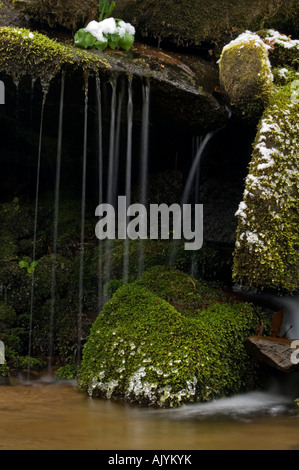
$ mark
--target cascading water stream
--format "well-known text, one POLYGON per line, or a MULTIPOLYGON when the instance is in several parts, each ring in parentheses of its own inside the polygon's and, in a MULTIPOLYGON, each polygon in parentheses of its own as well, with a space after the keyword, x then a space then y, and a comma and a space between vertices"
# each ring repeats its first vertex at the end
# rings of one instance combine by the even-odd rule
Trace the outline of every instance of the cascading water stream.
POLYGON ((117 94, 117 80, 114 76, 110 82, 112 89, 111 105, 110 128, 109 153, 108 173, 107 190, 107 195, 106 202, 109 204, 113 204, 113 190, 115 186, 114 183, 115 158, 115 130, 116 116, 117 94))
POLYGON ((83 152, 82 175, 82 188, 81 211, 81 225, 80 248, 80 257, 79 280, 79 300, 78 307, 79 305, 78 318, 78 332, 77 336, 78 340, 77 351, 77 364, 80 364, 81 351, 82 329, 82 315, 83 311, 84 291, 84 259, 85 223, 86 201, 86 183, 87 161, 87 145, 88 123, 88 80, 89 76, 84 76, 84 122, 83 145, 83 152))
MULTIPOLYGON (((185 204, 187 204, 193 187, 195 176, 196 178, 196 186, 199 198, 199 192, 200 170, 200 165, 201 159, 205 151, 208 144, 212 138, 218 130, 215 130, 208 133, 202 141, 194 157, 184 189, 183 194, 181 200, 181 208, 185 204)), ((169 263, 170 266, 173 266, 175 262, 178 246, 179 240, 176 239, 172 242, 170 250, 169 263)), ((195 202, 198 203, 198 198, 195 202)), ((193 266, 193 270, 196 268, 193 266)))
POLYGON ((65 80, 66 73, 63 69, 61 80, 61 88, 59 112, 58 129, 57 154, 56 167, 55 192, 54 209, 54 224, 53 237, 52 260, 51 294, 50 314, 49 331, 49 365, 48 363, 49 373, 51 372, 51 360, 53 353, 54 337, 53 336, 54 329, 55 307, 56 297, 57 293, 56 278, 57 243, 58 233, 59 205, 60 186, 61 168, 62 139, 63 123, 64 100, 65 80))
MULTIPOLYGON (((102 105, 101 86, 101 82, 99 77, 97 77, 96 82, 97 110, 98 108, 98 167, 99 177, 98 182, 99 196, 99 204, 103 204, 103 137, 102 114, 102 105)), ((103 246, 101 241, 99 241, 98 250, 99 261, 98 266, 98 311, 100 311, 103 305, 103 265, 102 261, 103 253, 103 246)))
MULTIPOLYGON (((148 165, 149 141, 149 126, 150 104, 150 82, 149 80, 143 83, 142 90, 143 101, 142 118, 141 141, 140 164, 140 204, 146 205, 147 199, 148 165)), ((145 249, 144 242, 141 238, 140 243, 140 250, 138 264, 138 270, 139 278, 142 274, 144 269, 144 255, 145 249)), ((141 221, 141 223, 147 223, 147 221, 141 221)))
MULTIPOLYGON (((210 132, 206 135, 197 151, 192 164, 188 177, 187 181, 185 185, 181 201, 181 205, 188 203, 189 199, 193 186, 194 181, 196 176, 199 185, 200 173, 200 163, 203 155, 209 142, 215 134, 217 130, 210 132)), ((199 191, 199 186, 197 186, 197 191, 199 191)))
MULTIPOLYGON (((133 117, 133 109, 132 86, 132 77, 129 77, 128 82, 128 93, 127 116, 127 140, 126 163, 126 175, 125 190, 127 209, 131 203, 131 191, 132 169, 132 139, 133 117)), ((129 279, 129 255, 130 241, 128 237, 126 237, 124 243, 123 273, 123 278, 125 283, 128 283, 129 279)))
POLYGON ((113 202, 114 208, 117 204, 118 188, 119 164, 120 140, 121 123, 122 117, 122 109, 124 94, 124 90, 123 83, 122 81, 118 95, 118 99, 116 119, 115 135, 114 150, 114 170, 113 179, 112 196, 113 202))
MULTIPOLYGON (((198 165, 195 173, 194 180, 195 178, 194 191, 194 200, 195 204, 199 202, 199 198, 200 192, 199 194, 200 186, 200 165, 198 165)), ((194 162, 201 145, 203 141, 203 137, 201 136, 195 136, 193 137, 192 146, 193 160, 194 162)), ((191 273, 192 277, 196 277, 197 273, 197 265, 194 255, 192 258, 191 273)))
MULTIPOLYGON (((34 228, 33 235, 33 242, 32 263, 36 263, 36 252, 37 232, 38 214, 39 200, 40 178, 41 159, 42 143, 43 132, 44 114, 45 104, 47 96, 47 91, 44 91, 42 100, 41 109, 40 123, 39 138, 38 150, 37 163, 36 184, 35 195, 34 228)), ((32 325, 33 321, 34 301, 35 273, 34 275, 34 268, 33 270, 31 280, 30 302, 29 325, 28 353, 28 359, 27 380, 29 383, 30 365, 31 354, 32 344, 32 325)))
MULTIPOLYGON (((115 201, 115 196, 114 192, 115 186, 114 178, 115 164, 115 133, 117 98, 117 77, 113 76, 110 82, 112 88, 111 105, 110 123, 109 146, 109 153, 107 185, 107 196, 106 200, 107 204, 113 205, 115 201)), ((104 286, 110 281, 111 272, 112 254, 112 244, 110 239, 106 240, 104 260, 105 258, 105 263, 104 286)), ((107 293, 103 293, 104 301, 107 301, 109 297, 107 293)))

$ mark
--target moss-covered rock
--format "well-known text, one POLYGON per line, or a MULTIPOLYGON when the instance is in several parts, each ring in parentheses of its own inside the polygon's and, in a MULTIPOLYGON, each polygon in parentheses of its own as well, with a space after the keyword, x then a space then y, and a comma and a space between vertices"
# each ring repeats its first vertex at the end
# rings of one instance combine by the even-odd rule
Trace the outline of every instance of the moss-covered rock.
POLYGON ((271 69, 271 65, 268 56, 268 51, 266 45, 258 35, 250 32, 247 32, 242 34, 223 48, 219 64, 221 86, 230 104, 235 110, 248 118, 258 119, 269 100, 273 87, 273 77, 271 69))
POLYGON ((40 80, 46 92, 52 78, 60 71, 63 66, 70 67, 81 68, 88 71, 96 71, 100 64, 105 68, 107 65, 104 60, 85 51, 81 51, 77 48, 71 46, 67 46, 49 38, 43 34, 25 28, 9 27, 0 27, 0 70, 13 77, 16 83, 22 76, 29 75, 40 80))
POLYGON ((293 81, 282 85, 277 85, 276 89, 271 98, 271 102, 265 111, 261 120, 254 145, 254 149, 245 186, 244 196, 237 212, 239 221, 234 261, 234 279, 239 282, 263 288, 267 287, 291 291, 298 289, 299 273, 299 200, 298 194, 299 180, 299 127, 298 120, 299 106, 298 91, 294 90, 293 81))
POLYGON ((269 30, 258 31, 258 34, 263 40, 268 47, 269 51, 269 58, 272 66, 290 66, 293 68, 298 68, 299 62, 299 39, 293 39, 286 35, 272 29, 269 30))
POLYGON ((244 339, 255 329, 258 318, 249 304, 211 303, 208 308, 196 311, 192 310, 199 303, 199 298, 206 296, 193 279, 171 270, 168 275, 172 282, 169 287, 160 285, 161 278, 157 279, 154 286, 154 277, 157 273, 157 269, 144 275, 143 281, 149 288, 142 286, 142 281, 120 287, 95 321, 88 340, 84 348, 83 359, 78 379, 80 389, 87 392, 92 396, 120 399, 152 406, 172 407, 187 403, 210 400, 216 397, 229 395, 248 388, 254 383, 251 362, 246 353, 243 344, 244 339), (161 294, 174 300, 175 295, 183 290, 185 285, 185 297, 184 314, 180 312, 154 292, 160 290, 161 294), (170 294, 171 287, 174 295, 170 294))

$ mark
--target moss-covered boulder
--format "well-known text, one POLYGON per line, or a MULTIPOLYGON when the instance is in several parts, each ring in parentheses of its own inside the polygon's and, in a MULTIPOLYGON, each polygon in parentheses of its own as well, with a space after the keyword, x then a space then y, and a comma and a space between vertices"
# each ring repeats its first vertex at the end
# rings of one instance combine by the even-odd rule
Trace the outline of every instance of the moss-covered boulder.
MULTIPOLYGON (((256 138, 248 175, 246 179, 243 200, 240 204, 237 214, 239 222, 234 260, 234 279, 238 282, 262 288, 266 287, 290 291, 298 289, 299 273, 299 197, 298 193, 299 183, 299 126, 298 122, 299 108, 298 90, 294 86, 294 81, 288 81, 287 68, 284 79, 281 75, 279 80, 287 83, 276 85, 276 89, 271 98, 271 102, 265 111, 261 120, 256 138)), ((294 76, 295 71, 289 71, 290 77, 294 76)))
POLYGON ((232 108, 249 118, 258 119, 269 100, 273 87, 273 77, 271 69, 271 65, 268 56, 268 50, 266 45, 258 35, 250 32, 245 32, 232 41, 224 47, 221 55, 219 65, 221 86, 232 108))
POLYGON ((83 70, 94 71, 99 67, 108 67, 104 60, 91 54, 84 53, 77 48, 65 45, 49 38, 45 35, 25 28, 11 27, 0 27, 0 70, 13 77, 17 83, 22 76, 28 75, 39 79, 46 90, 52 78, 64 67, 82 68, 83 70))
POLYGON ((161 407, 174 407, 187 403, 210 400, 216 397, 225 396, 250 388, 253 384, 252 364, 243 346, 244 339, 256 328, 258 317, 249 304, 220 302, 216 291, 214 299, 207 300, 212 292, 191 277, 166 268, 156 267, 146 273, 141 281, 120 287, 95 321, 83 352, 83 359, 78 379, 80 389, 93 397, 103 397, 125 400, 129 402, 161 407), (162 297, 179 305, 181 312, 162 297), (159 283, 165 275, 167 285, 159 283), (201 309, 196 309, 205 302, 208 307, 201 309))

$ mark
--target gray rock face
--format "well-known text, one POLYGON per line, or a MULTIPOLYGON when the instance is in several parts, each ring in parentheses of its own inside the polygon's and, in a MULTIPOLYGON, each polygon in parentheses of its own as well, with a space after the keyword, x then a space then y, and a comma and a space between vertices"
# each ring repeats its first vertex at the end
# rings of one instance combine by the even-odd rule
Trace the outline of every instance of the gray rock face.
POLYGON ((299 372, 299 364, 294 363, 296 358, 295 349, 291 347, 293 341, 285 338, 279 338, 256 336, 251 336, 246 340, 245 345, 247 350, 250 355, 254 356, 257 360, 286 373, 295 372, 299 372))

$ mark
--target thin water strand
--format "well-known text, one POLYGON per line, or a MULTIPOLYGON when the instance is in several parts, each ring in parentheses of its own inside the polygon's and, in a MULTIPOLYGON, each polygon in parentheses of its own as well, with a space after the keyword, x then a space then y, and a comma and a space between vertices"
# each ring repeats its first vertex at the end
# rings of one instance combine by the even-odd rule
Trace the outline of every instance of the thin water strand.
MULTIPOLYGON (((127 138, 126 161, 126 176, 125 189, 127 210, 131 203, 132 165, 132 140, 133 118, 133 108, 132 85, 132 77, 129 77, 128 82, 128 93, 127 116, 127 138)), ((130 241, 128 237, 126 237, 124 243, 123 271, 123 278, 125 283, 128 283, 129 279, 129 257, 130 241)))
MULTIPOLYGON (((41 160, 42 142, 43 133, 44 115, 45 104, 47 95, 43 93, 43 97, 41 107, 40 127, 39 134, 39 143, 38 147, 37 168, 36 179, 35 202, 35 208, 33 238, 33 243, 32 262, 35 263, 36 259, 36 253, 37 231, 38 215, 39 199, 40 177, 41 160)), ((34 300, 35 277, 34 268, 33 270, 31 280, 30 304, 29 325, 28 353, 28 362, 27 379, 29 383, 30 365, 31 354, 32 346, 32 326, 33 322, 34 300)))
POLYGON ((49 362, 48 364, 49 372, 51 372, 51 359, 53 355, 54 339, 54 321, 55 313, 56 291, 56 275, 57 247, 58 231, 59 209, 60 184, 61 172, 62 137, 63 125, 64 100, 65 80, 66 73, 63 69, 61 80, 61 88, 59 112, 58 127, 57 155, 56 162, 55 196, 54 203, 54 222, 53 237, 52 260, 51 294, 50 314, 49 331, 49 362))
POLYGON ((81 352, 82 324, 83 303, 84 291, 84 254, 85 226, 86 197, 86 181, 87 159, 87 141, 88 119, 88 77, 85 77, 84 89, 85 93, 84 100, 84 126, 83 149, 82 185, 81 213, 81 225, 80 248, 80 257, 79 280, 79 297, 78 328, 77 362, 78 366, 80 364, 81 352))
MULTIPOLYGON (((197 151, 192 163, 186 183, 184 189, 181 200, 181 208, 183 205, 188 203, 190 195, 192 189, 195 176, 200 180, 200 165, 201 159, 204 153, 209 142, 217 131, 212 131, 208 133, 202 141, 200 146, 197 151)), ((177 253, 179 240, 173 240, 171 244, 170 250, 169 263, 170 266, 174 266, 175 264, 177 253)), ((193 266, 193 270, 196 268, 193 266)), ((199 186, 198 191, 199 193, 199 186)), ((178 231, 178 229, 175 230, 178 231)))
MULTIPOLYGON (((140 168, 140 202, 142 205, 146 205, 147 195, 148 171, 148 163, 149 141, 149 126, 150 104, 150 82, 146 81, 142 86, 143 103, 142 118, 141 143, 140 168)), ((140 278, 142 274, 144 267, 145 245, 144 240, 140 240, 140 248, 138 264, 138 274, 140 278)))
MULTIPOLYGON (((96 77, 96 93, 97 99, 98 121, 98 172, 99 172, 98 176, 99 204, 103 204, 103 136, 102 113, 102 107, 101 84, 100 77, 96 77)), ((103 305, 103 264, 102 260, 103 254, 103 245, 101 240, 99 240, 98 249, 98 255, 99 259, 98 266, 98 311, 100 311, 103 305)))
POLYGON ((113 204, 113 193, 114 183, 113 179, 114 175, 114 163, 115 141, 115 131, 116 113, 117 91, 117 80, 114 76, 110 83, 112 88, 111 106, 110 127, 109 151, 108 173, 107 190, 107 204, 113 204))
MULTIPOLYGON (((112 88, 111 105, 110 127, 109 144, 109 155, 108 170, 107 193, 107 204, 113 204, 114 200, 114 180, 115 158, 114 151, 115 153, 115 129, 116 117, 117 95, 117 77, 114 76, 110 83, 112 88)), ((111 275, 112 254, 113 242, 107 238, 105 246, 105 264, 104 287, 110 281, 111 275)), ((109 298, 107 291, 104 295, 104 301, 107 301, 109 298)))
POLYGON ((118 182, 119 166, 120 141, 121 133, 122 109, 123 104, 124 92, 123 82, 122 81, 118 97, 117 111, 116 120, 115 136, 114 143, 114 171, 113 178, 112 197, 114 208, 117 203, 118 182))

